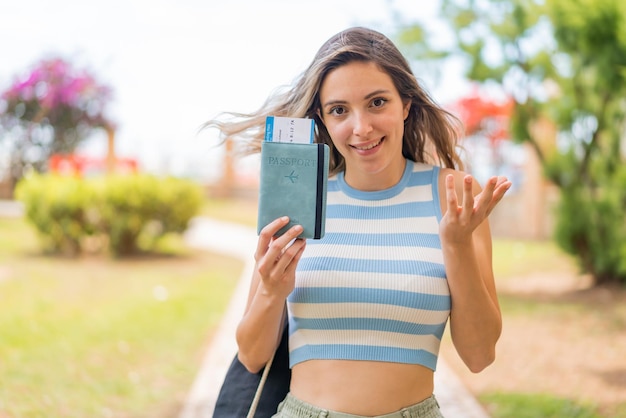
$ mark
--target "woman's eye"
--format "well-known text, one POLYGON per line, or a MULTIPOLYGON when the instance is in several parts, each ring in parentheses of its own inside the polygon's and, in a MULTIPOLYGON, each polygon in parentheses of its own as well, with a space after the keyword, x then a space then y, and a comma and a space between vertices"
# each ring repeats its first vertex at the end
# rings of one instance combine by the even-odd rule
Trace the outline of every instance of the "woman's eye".
POLYGON ((372 100, 372 106, 376 108, 382 107, 387 101, 386 99, 382 98, 374 98, 376 99, 372 100))
POLYGON ((343 107, 339 106, 335 106, 329 110, 329 114, 339 116, 345 113, 345 109, 343 107))

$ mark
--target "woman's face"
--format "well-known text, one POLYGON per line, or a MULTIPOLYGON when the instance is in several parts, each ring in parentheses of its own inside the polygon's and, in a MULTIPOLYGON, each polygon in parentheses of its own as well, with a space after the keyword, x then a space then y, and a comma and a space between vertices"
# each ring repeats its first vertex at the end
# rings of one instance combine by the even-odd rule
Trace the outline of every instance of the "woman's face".
POLYGON ((346 163, 345 180, 351 187, 361 190, 379 190, 391 187, 401 179, 405 166, 405 161, 402 152, 404 121, 408 116, 410 102, 404 103, 389 75, 372 62, 354 61, 337 68, 328 73, 320 88, 321 117, 334 145, 344 158, 346 163))

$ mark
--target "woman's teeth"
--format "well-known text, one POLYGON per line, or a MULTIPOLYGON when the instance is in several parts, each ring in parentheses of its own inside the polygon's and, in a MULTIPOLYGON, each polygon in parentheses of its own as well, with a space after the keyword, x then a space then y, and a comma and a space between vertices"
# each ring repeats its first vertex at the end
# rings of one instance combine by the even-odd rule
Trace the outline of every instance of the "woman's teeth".
POLYGON ((364 150, 364 151, 372 149, 379 145, 382 141, 382 138, 381 140, 377 142, 372 144, 365 147, 354 147, 359 150, 364 150))

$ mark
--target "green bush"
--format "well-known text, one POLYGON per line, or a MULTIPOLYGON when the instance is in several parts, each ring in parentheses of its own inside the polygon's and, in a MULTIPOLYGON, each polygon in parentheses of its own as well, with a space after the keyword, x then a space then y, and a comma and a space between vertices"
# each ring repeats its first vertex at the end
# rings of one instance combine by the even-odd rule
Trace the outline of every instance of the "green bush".
POLYGON ((160 238, 169 233, 182 233, 186 228, 189 221, 199 210, 203 201, 201 189, 195 184, 185 180, 174 178, 159 179, 153 176, 139 175, 130 177, 124 176, 106 178, 104 184, 100 186, 102 203, 102 230, 109 236, 109 249, 112 254, 118 256, 132 254, 138 251, 140 239, 149 247, 153 246, 160 238))
POLYGON ((123 256, 137 253, 142 245, 148 249, 153 248, 160 238, 170 233, 183 233, 190 219, 197 214, 203 201, 202 190, 198 185, 188 180, 173 178, 160 179, 154 176, 143 175, 111 176, 95 179, 82 179, 49 175, 33 175, 22 180, 17 186, 16 198, 24 203, 27 219, 36 227, 50 251, 58 253, 77 254, 84 250, 87 236, 96 236, 108 241, 108 251, 115 256, 123 256))
MULTIPOLYGON (((597 283, 620 282, 626 285, 626 224, 624 220, 624 207, 626 207, 626 168, 622 166, 609 167, 594 160, 588 178, 582 179, 572 176, 568 178, 561 178, 561 196, 556 208, 557 218, 555 236, 558 246, 576 257, 583 272, 591 274, 597 283), (583 180, 593 184, 593 187, 582 187, 583 180)), ((567 165, 572 156, 564 154, 553 168, 554 175, 558 173, 559 165, 567 165)))
POLYGON ((96 232, 95 217, 94 192, 85 182, 73 177, 67 177, 34 174, 21 181, 16 186, 15 197, 23 203, 27 219, 34 225, 39 234, 46 252, 59 253, 67 255, 77 255, 81 250, 81 239, 96 232))

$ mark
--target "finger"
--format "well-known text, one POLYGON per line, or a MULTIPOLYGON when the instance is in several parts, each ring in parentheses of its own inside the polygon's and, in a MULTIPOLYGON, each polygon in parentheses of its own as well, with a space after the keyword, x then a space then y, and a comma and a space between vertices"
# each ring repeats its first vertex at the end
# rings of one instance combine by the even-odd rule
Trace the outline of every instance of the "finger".
POLYGON ((502 176, 495 179, 494 184, 494 191, 493 193, 494 199, 501 198, 511 186, 513 184, 505 177, 502 177, 502 176))
POLYGON ((482 191, 478 200, 477 206, 478 210, 481 210, 485 212, 489 212, 492 208, 494 199, 494 191, 499 178, 495 177, 491 177, 486 183, 482 191))
POLYGON ((290 242, 296 239, 299 234, 303 231, 303 227, 299 225, 295 225, 278 238, 274 238, 264 252, 262 256, 257 257, 257 270, 264 276, 270 276, 274 270, 275 272, 277 267, 281 270, 279 266, 282 262, 282 270, 284 270, 285 264, 289 262, 289 257, 282 261, 283 255, 288 249, 290 242))
POLYGON ((454 220, 458 218, 458 199, 455 188, 455 183, 453 175, 450 174, 446 176, 445 183, 446 196, 447 206, 447 212, 449 217, 454 220))
POLYGON ((303 253, 306 246, 306 240, 302 239, 296 239, 294 242, 282 255, 279 263, 277 263, 277 268, 285 272, 283 273, 290 274, 295 273, 296 268, 299 261, 303 253))
POLYGON ((501 201, 505 194, 511 187, 512 183, 504 177, 500 176, 495 182, 494 189, 487 214, 487 217, 491 213, 497 204, 501 201))
POLYGON ((468 175, 463 178, 463 199, 462 203, 461 212, 459 216, 459 220, 464 223, 469 223, 474 212, 474 192, 473 185, 474 185, 472 176, 468 175))
POLYGON ((497 185, 493 193, 492 203, 490 211, 501 201, 507 191, 511 188, 512 184, 511 182, 505 179, 503 182, 499 180, 497 185))
POLYGON ((470 218, 473 213, 474 209, 473 180, 472 176, 466 175, 463 180, 463 197, 461 217, 467 220, 470 218))
POLYGON ((284 216, 273 221, 264 227, 260 232, 256 250, 255 254, 255 258, 258 262, 258 260, 265 255, 271 242, 273 238, 278 232, 281 228, 288 224, 289 220, 288 216, 284 216))
POLYGON ((303 231, 303 227, 300 225, 294 225, 283 234, 279 237, 273 239, 268 250, 267 255, 269 257, 280 257, 286 250, 291 242, 295 240, 303 231))
POLYGON ((302 240, 302 244, 290 263, 286 272, 287 273, 291 275, 295 273, 297 266, 306 248, 306 242, 303 238, 302 240))
POLYGON ((298 262, 304 250, 306 243, 304 239, 296 239, 284 252, 280 257, 273 265, 270 277, 275 284, 284 285, 282 284, 290 283, 291 290, 293 287, 293 282, 298 262))
POLYGON ((503 195, 504 194, 511 188, 512 184, 511 180, 510 182, 506 177, 498 177, 498 182, 496 186, 496 190, 503 195))
POLYGON ((294 225, 285 232, 285 233, 278 237, 275 237, 274 242, 276 245, 284 249, 288 247, 292 241, 296 240, 303 231, 303 226, 299 225, 294 225))

